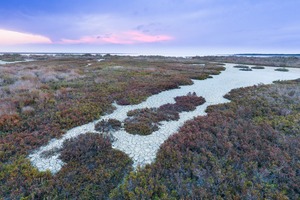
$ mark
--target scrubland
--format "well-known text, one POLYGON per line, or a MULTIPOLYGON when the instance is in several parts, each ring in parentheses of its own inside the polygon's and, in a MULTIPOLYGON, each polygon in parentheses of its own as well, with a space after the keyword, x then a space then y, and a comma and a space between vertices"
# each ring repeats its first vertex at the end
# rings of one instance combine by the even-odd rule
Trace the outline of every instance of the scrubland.
MULTIPOLYGON (((22 197, 35 198, 57 197, 62 198, 78 198, 107 197, 110 190, 118 185, 131 168, 131 162, 127 155, 111 148, 111 144, 104 139, 85 136, 71 142, 89 146, 74 151, 86 151, 91 157, 80 157, 75 161, 67 160, 68 164, 56 175, 52 175, 48 172, 39 172, 31 165, 26 155, 48 142, 53 138, 58 138, 69 129, 97 119, 102 115, 111 112, 114 108, 111 103, 116 102, 121 105, 136 104, 144 100, 149 96, 163 91, 192 83, 191 79, 204 79, 213 74, 218 74, 225 68, 220 65, 205 63, 195 63, 187 59, 179 59, 158 57, 152 58, 144 57, 94 56, 88 55, 78 56, 35 56, 36 61, 13 63, 0 66, 0 162, 0 196, 6 199, 17 199, 22 197), (106 146, 105 153, 94 154, 95 149, 88 147, 96 142, 101 143, 102 139, 106 146), (72 179, 76 180, 73 184, 69 184, 72 179), (95 187, 101 183, 104 187, 95 187), (85 188, 86 192, 81 193, 82 188, 85 188), (100 63, 98 59, 104 59, 100 63), (103 174, 95 177, 95 174, 103 174)), ((70 156, 64 156, 63 161, 70 156)))
POLYGON ((111 193, 110 198, 115 199, 239 199, 298 199, 300 192, 299 187, 300 181, 299 177, 300 123, 299 111, 300 105, 300 80, 294 81, 279 82, 273 85, 257 86, 238 89, 231 91, 226 97, 233 101, 229 103, 208 107, 208 116, 198 117, 188 122, 175 134, 168 139, 161 147, 154 163, 127 176, 122 184, 111 193))
MULTIPOLYGON (((187 122, 177 133, 172 136, 161 146, 154 163, 133 172, 131 159, 123 152, 113 149, 111 145, 112 138, 106 135, 90 133, 65 141, 59 157, 66 163, 58 173, 40 172, 32 166, 27 158, 28 154, 48 142, 53 138, 58 138, 70 128, 87 123, 113 111, 112 103, 116 102, 121 105, 136 104, 144 100, 149 96, 163 91, 192 83, 191 79, 204 79, 223 70, 222 65, 209 63, 199 59, 153 57, 99 56, 84 55, 80 56, 38 57, 37 61, 0 65, 0 198, 7 199, 179 199, 292 199, 299 199, 300 176, 299 172, 300 132, 300 80, 279 82, 271 85, 262 85, 232 90, 226 97, 232 102, 208 107, 208 116, 197 117, 187 122)), ((161 109, 171 117, 177 116, 174 111, 191 110, 196 105, 202 104, 205 100, 193 95, 178 97, 175 104, 166 105, 161 109)), ((127 117, 133 117, 135 122, 142 118, 145 112, 154 121, 158 110, 136 110, 127 117)), ((118 121, 111 121, 110 124, 100 124, 99 128, 120 128, 118 121)))

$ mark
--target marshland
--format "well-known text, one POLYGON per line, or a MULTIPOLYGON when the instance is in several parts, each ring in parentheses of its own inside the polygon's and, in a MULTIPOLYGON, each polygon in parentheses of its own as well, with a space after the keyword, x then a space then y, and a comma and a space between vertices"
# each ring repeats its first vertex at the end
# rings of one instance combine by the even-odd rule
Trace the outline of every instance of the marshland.
POLYGON ((299 139, 300 77, 299 58, 251 58, 251 63, 248 57, 174 57, 152 56, 127 56, 92 54, 23 55, 3 54, 0 58, 0 97, 0 195, 5 199, 31 198, 36 199, 50 198, 67 199, 101 198, 106 199, 147 199, 214 198, 245 198, 250 196, 254 198, 299 198, 299 178, 298 161, 299 139), (242 66, 253 71, 240 71, 237 66, 242 66), (289 69, 286 72, 275 70, 279 68, 289 69))

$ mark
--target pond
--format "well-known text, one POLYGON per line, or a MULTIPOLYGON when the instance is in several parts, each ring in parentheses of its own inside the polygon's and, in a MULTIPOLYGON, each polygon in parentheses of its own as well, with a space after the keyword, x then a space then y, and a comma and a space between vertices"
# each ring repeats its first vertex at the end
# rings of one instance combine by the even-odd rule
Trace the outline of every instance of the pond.
POLYGON ((175 103, 174 97, 179 96, 183 96, 190 92, 196 92, 197 95, 205 98, 206 103, 197 107, 195 111, 180 113, 180 119, 177 121, 163 121, 159 127, 159 130, 154 132, 150 135, 145 136, 128 134, 125 130, 120 130, 112 133, 116 139, 112 144, 113 148, 121 150, 131 157, 134 162, 133 166, 136 167, 139 165, 143 166, 154 161, 158 150, 160 146, 169 136, 173 134, 188 120, 200 115, 205 115, 206 106, 228 102, 230 101, 222 97, 231 90, 236 88, 256 85, 259 84, 269 84, 276 80, 288 80, 300 78, 300 69, 290 68, 288 72, 275 71, 273 67, 267 67, 264 69, 254 69, 251 71, 241 71, 237 68, 233 68, 235 64, 225 64, 226 70, 219 75, 214 75, 213 78, 204 80, 193 80, 193 85, 184 86, 157 94, 150 97, 145 101, 137 105, 120 106, 115 104, 116 108, 114 112, 108 115, 101 117, 100 119, 82 126, 76 127, 70 130, 59 139, 53 139, 45 146, 38 149, 32 154, 29 157, 33 165, 41 171, 49 170, 53 173, 58 172, 64 164, 59 158, 59 152, 47 158, 41 156, 43 152, 55 149, 60 148, 65 140, 89 132, 95 132, 94 125, 101 120, 111 118, 123 121, 127 118, 127 112, 131 110, 142 108, 158 107, 167 103, 175 103))

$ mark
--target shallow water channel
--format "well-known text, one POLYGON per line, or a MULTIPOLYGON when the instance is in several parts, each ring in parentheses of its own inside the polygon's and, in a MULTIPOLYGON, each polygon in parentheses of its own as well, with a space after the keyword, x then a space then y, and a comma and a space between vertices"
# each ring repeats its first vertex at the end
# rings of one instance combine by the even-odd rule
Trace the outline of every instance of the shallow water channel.
POLYGON ((95 132, 94 125, 101 120, 111 118, 123 121, 127 118, 127 112, 136 109, 149 107, 158 107, 167 103, 175 103, 174 97, 186 95, 190 92, 196 92, 197 95, 205 98, 206 102, 205 104, 198 106, 196 110, 189 112, 181 112, 179 121, 166 121, 162 122, 158 130, 147 136, 133 135, 128 133, 124 130, 117 131, 112 133, 116 139, 112 144, 113 148, 121 150, 131 157, 134 162, 134 167, 141 166, 152 162, 156 159, 156 154, 160 146, 169 136, 173 134, 188 120, 200 115, 206 115, 205 110, 207 106, 217 104, 229 102, 229 100, 222 98, 226 93, 235 88, 250 86, 260 84, 269 84, 276 80, 288 80, 300 78, 300 69, 290 68, 288 72, 284 72, 274 71, 275 67, 267 67, 264 69, 253 69, 253 71, 241 71, 237 68, 232 67, 236 64, 226 64, 226 70, 210 79, 202 80, 193 80, 194 84, 162 92, 158 94, 151 96, 145 101, 137 105, 122 106, 116 105, 116 109, 113 113, 106 115, 95 121, 72 129, 68 131, 59 139, 53 139, 45 146, 38 149, 29 156, 31 163, 41 171, 49 170, 53 173, 58 172, 64 164, 59 158, 59 152, 47 158, 41 156, 44 151, 60 148, 65 140, 89 132, 95 132))

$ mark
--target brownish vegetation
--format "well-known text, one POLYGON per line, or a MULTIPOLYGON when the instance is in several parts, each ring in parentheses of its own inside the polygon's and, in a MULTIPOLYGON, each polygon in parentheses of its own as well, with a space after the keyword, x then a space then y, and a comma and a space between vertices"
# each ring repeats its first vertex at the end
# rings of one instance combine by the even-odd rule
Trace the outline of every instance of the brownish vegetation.
MULTIPOLYGON (((170 199, 194 199, 198 198, 209 199, 299 199, 299 187, 300 117, 299 112, 300 80, 280 82, 273 85, 249 87, 234 90, 225 96, 233 101, 229 103, 208 107, 208 116, 196 118, 186 123, 177 134, 170 137, 160 148, 155 163, 133 173, 130 158, 123 153, 112 148, 110 138, 99 134, 89 133, 67 141, 61 151, 61 158, 66 163, 58 173, 40 172, 32 166, 26 157, 29 152, 46 143, 52 138, 61 136, 68 129, 91 121, 112 110, 111 102, 117 101, 121 104, 132 104, 141 102, 150 95, 184 84, 191 84, 191 78, 205 78, 212 74, 217 74, 224 68, 220 65, 210 64, 194 59, 152 57, 132 57, 105 56, 105 61, 97 62, 102 56, 81 55, 83 56, 36 57, 38 61, 0 66, 1 73, 0 86, 0 198, 7 199, 170 199), (43 77, 44 72, 51 78, 43 77), (41 73, 32 75, 32 71, 41 73)), ((100 129, 118 128, 119 121, 104 121, 99 124, 100 129)), ((193 107, 185 104, 185 97, 180 97, 176 100, 181 103, 180 110, 189 109, 193 107)), ((164 110, 172 110, 175 106, 165 105, 164 110)))
POLYGON ((157 108, 147 108, 134 110, 127 113, 128 117, 125 121, 124 124, 125 129, 127 132, 132 134, 147 135, 151 134, 153 132, 158 130, 161 121, 165 121, 178 120, 179 118, 179 113, 185 111, 191 111, 196 109, 196 107, 206 102, 203 97, 198 97, 195 92, 194 94, 189 93, 188 95, 175 97, 175 104, 165 104, 157 108))
POLYGON ((19 157, 11 163, 0 164, 0 191, 1 197, 9 199, 18 199, 21 197, 32 199, 107 199, 110 191, 116 187, 132 169, 132 162, 130 158, 122 152, 117 150, 112 149, 109 137, 105 137, 96 133, 87 133, 75 139, 71 139, 65 142, 61 152, 61 159, 66 163, 60 171, 56 174, 52 175, 48 172, 39 172, 31 166, 28 160, 23 157, 19 157))
POLYGON ((300 80, 296 81, 282 82, 272 85, 246 88, 233 90, 227 97, 233 101, 229 103, 210 107, 208 116, 196 118, 186 123, 177 134, 173 135, 161 146, 155 163, 130 174, 120 186, 111 193, 110 198, 115 199, 138 199, 142 198, 149 199, 217 199, 298 199, 300 192, 299 166, 297 162, 300 158, 298 153, 300 148, 299 121, 299 114, 300 80))
POLYGON ((122 123, 118 120, 114 119, 110 119, 106 120, 102 120, 95 125, 95 129, 96 131, 105 132, 117 131, 118 130, 122 127, 122 123))
MULTIPOLYGON (((192 84, 191 78, 208 74, 218 74, 223 68, 219 66, 213 67, 213 65, 201 66, 192 65, 186 62, 189 59, 171 59, 159 58, 148 62, 148 58, 140 57, 98 56, 85 55, 77 56, 62 55, 57 57, 47 56, 34 56, 35 61, 0 65, 0 148, 0 196, 6 199, 17 199, 23 197, 30 197, 42 198, 46 197, 52 189, 53 176, 48 173, 42 173, 33 168, 26 157, 31 151, 45 144, 52 138, 59 137, 69 129, 76 126, 81 125, 96 119, 113 110, 112 104, 115 100, 120 104, 135 104, 144 100, 150 95, 186 84, 192 84), (104 58, 104 61, 98 62, 99 58, 104 58)), ((61 181, 67 181, 63 174, 73 173, 71 169, 80 175, 79 171, 74 170, 81 167, 75 162, 70 162, 69 168, 63 169, 60 176, 53 177, 61 181)), ((75 188, 67 186, 59 189, 58 194, 66 191, 70 194, 75 188)), ((112 157, 109 163, 118 163, 113 159, 118 159, 118 156, 112 157)), ((56 183, 59 187, 65 183, 56 183)), ((90 186, 82 186, 88 190, 90 186)))

